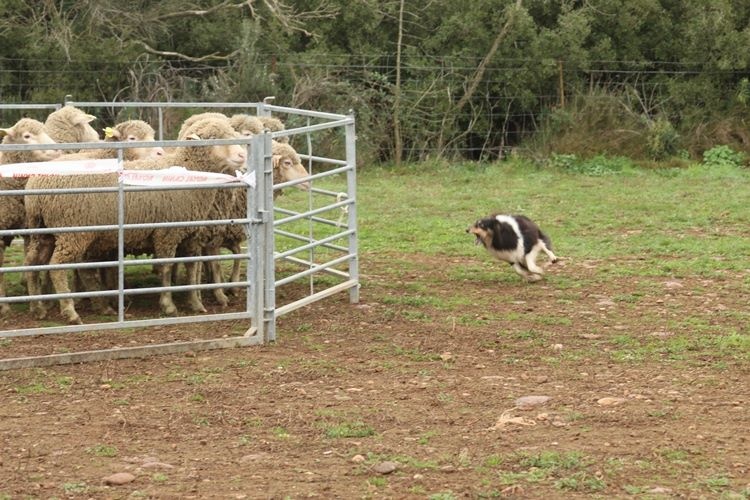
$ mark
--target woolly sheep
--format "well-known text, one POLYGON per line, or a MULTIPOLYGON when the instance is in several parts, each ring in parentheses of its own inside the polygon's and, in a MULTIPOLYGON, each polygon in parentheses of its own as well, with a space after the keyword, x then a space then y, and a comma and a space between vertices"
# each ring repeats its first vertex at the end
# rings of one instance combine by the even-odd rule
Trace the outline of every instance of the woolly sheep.
MULTIPOLYGON (((244 227, 240 225, 228 225, 224 226, 208 226, 201 229, 200 234, 204 255, 218 255, 221 248, 228 248, 233 254, 241 253, 240 245, 246 238, 244 227)), ((296 151, 289 145, 272 141, 273 184, 278 184, 307 177, 309 173, 302 164, 296 151)), ((234 189, 220 191, 214 200, 209 219, 217 219, 240 218, 245 217, 247 209, 247 202, 246 191, 242 189, 234 189)), ((213 283, 223 283, 223 278, 220 263, 216 261, 211 261, 209 267, 213 283)), ((241 261, 234 260, 230 281, 235 282, 240 281, 241 261)), ((215 288, 214 293, 215 298, 221 306, 226 306, 229 301, 222 288, 215 288)), ((307 191, 311 187, 308 181, 294 186, 307 191)), ((274 198, 281 194, 281 190, 275 190, 274 198)))
MULTIPOLYGON (((11 128, 0 128, 0 137, 2 137, 2 144, 10 145, 31 144, 52 144, 56 143, 46 134, 43 123, 29 118, 22 118, 11 128)), ((0 196, 0 229, 4 230, 21 229, 25 227, 25 211, 23 203, 23 196, 0 196)), ((60 155, 60 151, 55 149, 48 149, 44 150, 24 151, 6 151, 0 160, 0 164, 21 163, 53 160, 60 155)), ((0 178, 0 190, 23 190, 27 180, 23 178, 0 178)), ((3 264, 5 248, 13 241, 13 236, 6 236, 0 239, 0 268, 3 264)), ((4 274, 0 272, 0 297, 6 296, 4 281, 4 274)), ((7 314, 10 310, 9 304, 0 304, 0 314, 7 314)))
MULTIPOLYGON (((278 118, 267 116, 255 116, 247 114, 235 114, 230 119, 230 123, 237 131, 246 136, 252 136, 262 133, 265 128, 273 132, 285 130, 285 126, 278 118)), ((286 137, 279 138, 278 142, 288 143, 290 138, 286 137)))
POLYGON ((230 119, 230 125, 237 131, 244 136, 253 136, 262 133, 264 128, 263 122, 256 116, 245 114, 235 114, 230 119))
MULTIPOLYGON (((155 140, 155 131, 149 124, 141 120, 126 120, 104 130, 105 143, 118 142, 147 142, 155 140)), ((105 274, 101 278, 97 269, 76 269, 74 289, 91 291, 93 289, 99 289, 101 279, 111 284, 117 279, 115 270, 111 268, 104 268, 101 272, 105 274)), ((66 160, 117 158, 118 150, 114 148, 105 148, 103 149, 91 149, 75 153, 62 155, 58 160, 66 160)), ((128 160, 135 160, 156 157, 164 155, 164 151, 160 146, 151 148, 128 148, 123 150, 123 159, 128 160)), ((114 314, 115 312, 104 297, 92 297, 91 302, 95 311, 101 314, 114 314)))
MULTIPOLYGON (((276 132, 285 130, 285 126, 281 120, 277 118, 269 116, 259 116, 258 118, 266 129, 270 130, 272 132, 276 132)), ((285 136, 278 139, 279 142, 285 143, 289 142, 289 136, 285 136)))
POLYGON ((226 115, 221 113, 215 112, 206 112, 193 115, 187 118, 183 123, 178 133, 177 138, 179 140, 184 140, 187 134, 187 130, 195 123, 200 120, 209 119, 224 120, 228 121, 229 119, 226 115))
POLYGON ((99 142, 99 138, 98 134, 89 123, 97 118, 73 106, 67 105, 60 109, 49 114, 44 124, 46 132, 55 142, 60 143, 99 142))
MULTIPOLYGON (((116 195, 109 193, 85 193, 72 195, 41 195, 27 199, 27 219, 30 227, 42 227, 89 226, 115 224, 117 218, 116 195)), ((130 191, 126 196, 125 223, 148 223, 206 220, 217 190, 130 191)), ((26 258, 26 265, 61 264, 99 259, 116 251, 118 244, 116 231, 53 234, 41 238, 32 238, 26 258)), ((126 169, 157 169, 177 165, 193 170, 231 173, 244 167, 246 160, 246 148, 241 145, 208 146, 175 148, 173 154, 151 159, 126 162, 126 169)), ((199 250, 192 239, 198 227, 180 228, 148 228, 126 230, 124 243, 126 252, 134 254, 151 253, 157 258, 170 258, 175 256, 178 246, 189 255, 197 255, 199 250)), ((104 187, 117 185, 117 174, 31 178, 28 188, 104 187)), ((204 119, 194 123, 187 132, 187 139, 232 139, 240 137, 224 120, 204 119)), ((60 299, 60 313, 71 323, 82 323, 71 299, 60 299)), ((63 270, 49 272, 56 293, 68 293, 67 273, 63 270)), ((163 314, 175 314, 177 309, 172 300, 171 291, 161 292, 160 304, 163 314)), ((171 287, 171 265, 162 265, 160 269, 162 286, 171 287)), ((206 311, 195 292, 189 294, 189 306, 195 311, 206 311)), ((28 277, 30 295, 38 293, 39 281, 30 273, 28 277)), ((32 311, 45 314, 39 303, 32 305, 32 311)))
MULTIPOLYGON (((104 143, 113 142, 150 142, 155 140, 155 131, 149 124, 141 120, 129 120, 117 124, 113 127, 104 128, 104 143)), ((116 158, 118 155, 118 150, 114 148, 104 148, 100 149, 91 149, 74 153, 62 155, 58 160, 95 159, 116 158)), ((127 148, 123 150, 123 160, 135 160, 161 156, 164 155, 164 150, 160 147, 152 147, 148 148, 127 148)))

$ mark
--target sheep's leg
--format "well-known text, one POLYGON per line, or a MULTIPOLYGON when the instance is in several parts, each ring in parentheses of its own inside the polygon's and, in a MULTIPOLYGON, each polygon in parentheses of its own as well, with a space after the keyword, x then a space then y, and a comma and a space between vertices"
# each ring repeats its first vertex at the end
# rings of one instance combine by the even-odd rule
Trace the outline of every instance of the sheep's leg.
MULTIPOLYGON (((58 236, 55 242, 54 250, 49 261, 50 265, 64 264, 68 264, 79 261, 81 256, 85 255, 87 249, 92 241, 85 235, 75 235, 71 234, 58 236)), ((57 294, 61 294, 70 293, 67 270, 63 269, 49 271, 50 279, 57 294)), ((70 324, 82 324, 82 320, 76 311, 74 301, 69 298, 59 299, 60 313, 70 324)))
MULTIPOLYGON (((5 242, 3 239, 0 239, 0 267, 2 267, 4 262, 5 242)), ((5 285, 4 282, 4 273, 0 273, 0 297, 6 297, 5 285)), ((0 306, 0 315, 5 315, 11 312, 11 306, 7 303, 2 303, 0 306)))
MULTIPOLYGON (((102 288, 98 269, 78 269, 76 273, 80 282, 81 290, 88 291, 100 291, 102 288)), ((106 315, 115 315, 116 311, 109 305, 107 297, 90 297, 92 308, 96 313, 106 315)))
MULTIPOLYGON (((238 282, 241 280, 242 264, 242 260, 234 260, 230 279, 231 282, 238 282)), ((230 251, 235 254, 243 253, 239 242, 233 242, 229 247, 230 251)), ((229 293, 235 296, 239 296, 242 290, 238 287, 233 287, 229 289, 229 293)))
MULTIPOLYGON (((210 269, 210 273, 212 276, 212 283, 217 284, 223 283, 223 274, 220 262, 218 261, 211 261, 207 267, 210 269)), ((214 297, 221 307, 225 307, 229 304, 229 300, 223 289, 217 288, 213 290, 214 297)), ((205 247, 204 251, 207 255, 214 256, 219 255, 220 251, 220 247, 205 247)))
MULTIPOLYGON (((44 246, 41 241, 36 237, 32 237, 29 242, 26 251, 24 261, 24 266, 30 266, 44 264, 48 263, 51 255, 52 247, 51 243, 44 246)), ((28 295, 40 295, 44 292, 41 280, 40 272, 36 271, 25 271, 28 295)), ((42 300, 32 300, 29 305, 31 315, 39 319, 44 319, 47 314, 47 306, 42 300)), ((44 272, 42 274, 46 281, 48 277, 48 273, 44 272)))
MULTIPOLYGON (((69 298, 59 300, 60 308, 60 314, 71 324, 82 324, 82 320, 76 311, 74 301, 69 298)), ((67 272, 66 270, 50 270, 49 275, 56 293, 70 293, 67 272)), ((54 262, 54 256, 51 263, 57 264, 61 262, 54 262)))
MULTIPOLYGON (((168 289, 161 292, 159 302, 162 313, 166 315, 174 315, 179 311, 173 301, 171 291, 168 289)), ((162 264, 157 268, 160 275, 162 287, 170 287, 172 283, 172 269, 175 264, 162 264)))
MULTIPOLYGON (((197 312, 201 313, 203 312, 208 312, 202 303, 199 290, 188 290, 188 304, 192 312, 197 312)), ((201 267, 199 262, 189 262, 185 264, 186 271, 188 278, 188 284, 195 285, 200 283, 200 269, 201 267)))
MULTIPOLYGON (((118 272, 117 268, 108 267, 108 268, 100 268, 100 283, 102 283, 105 290, 119 290, 118 272)), ((106 301, 116 314, 116 309, 118 306, 118 302, 117 297, 111 297, 106 301)))

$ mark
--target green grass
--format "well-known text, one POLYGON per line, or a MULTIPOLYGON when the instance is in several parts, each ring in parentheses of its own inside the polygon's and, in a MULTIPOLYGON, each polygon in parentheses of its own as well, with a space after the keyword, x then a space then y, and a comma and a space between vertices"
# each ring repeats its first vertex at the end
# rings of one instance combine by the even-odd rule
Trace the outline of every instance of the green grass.
POLYGON ((323 427, 325 437, 333 439, 338 438, 357 438, 373 436, 376 432, 372 427, 362 422, 356 421, 358 422, 348 422, 332 425, 325 424, 323 427))
MULTIPOLYGON (((360 249, 364 252, 399 252, 475 256, 481 263, 482 251, 464 231, 477 218, 496 211, 526 214, 535 219, 551 236, 562 257, 599 258, 623 255, 642 255, 653 258, 663 255, 689 257, 656 271, 668 272, 695 271, 712 272, 732 268, 740 269, 750 250, 750 238, 736 238, 750 222, 744 194, 750 182, 750 173, 740 168, 709 169, 697 166, 682 170, 667 179, 655 170, 633 170, 610 176, 593 177, 554 169, 540 169, 521 162, 488 165, 466 164, 434 166, 427 164, 397 168, 370 167, 359 173, 360 191, 360 249), (505 190, 500 200, 497 195, 499 181, 514 188, 505 190), (719 262, 712 258, 718 254, 727 259, 719 262)), ((466 272, 475 280, 477 269, 493 275, 492 270, 479 266, 466 272)))

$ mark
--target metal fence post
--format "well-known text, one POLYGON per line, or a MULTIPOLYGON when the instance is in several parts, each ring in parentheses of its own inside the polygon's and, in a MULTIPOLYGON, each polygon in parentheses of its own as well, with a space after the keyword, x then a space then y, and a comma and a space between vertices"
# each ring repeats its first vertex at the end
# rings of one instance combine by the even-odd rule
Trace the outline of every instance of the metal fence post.
POLYGON ((273 180, 272 142, 270 133, 266 131, 262 134, 263 144, 263 182, 262 189, 259 193, 263 200, 262 205, 264 225, 263 227, 264 243, 262 250, 264 254, 264 265, 263 278, 265 283, 264 312, 264 319, 267 341, 274 341, 276 336, 275 327, 275 285, 274 230, 273 195, 274 191, 273 180))
POLYGON ((356 230, 348 237, 349 254, 352 256, 349 260, 349 271, 350 279, 356 281, 357 285, 349 289, 349 293, 350 303, 359 303, 359 280, 358 257, 358 240, 356 202, 356 134, 354 116, 353 111, 350 110, 348 116, 352 121, 345 126, 346 136, 346 161, 349 168, 347 172, 347 190, 349 199, 355 201, 348 208, 348 228, 356 230))

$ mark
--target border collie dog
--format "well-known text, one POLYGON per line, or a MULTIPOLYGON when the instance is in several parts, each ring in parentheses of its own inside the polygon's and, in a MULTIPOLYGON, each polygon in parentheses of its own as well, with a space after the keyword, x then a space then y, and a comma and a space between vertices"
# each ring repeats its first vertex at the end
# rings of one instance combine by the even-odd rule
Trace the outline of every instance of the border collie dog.
POLYGON ((466 232, 476 235, 476 245, 483 244, 490 254, 500 260, 510 263, 518 274, 529 281, 537 281, 542 279, 544 271, 536 262, 539 253, 544 252, 554 264, 558 259, 551 250, 552 246, 550 240, 533 221, 522 215, 507 215, 495 214, 479 220, 469 227, 466 232))

